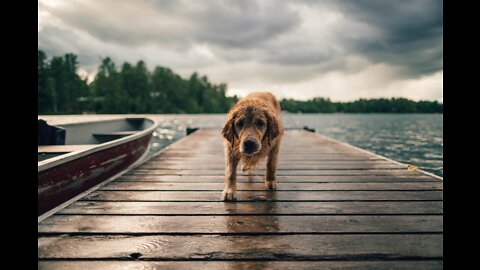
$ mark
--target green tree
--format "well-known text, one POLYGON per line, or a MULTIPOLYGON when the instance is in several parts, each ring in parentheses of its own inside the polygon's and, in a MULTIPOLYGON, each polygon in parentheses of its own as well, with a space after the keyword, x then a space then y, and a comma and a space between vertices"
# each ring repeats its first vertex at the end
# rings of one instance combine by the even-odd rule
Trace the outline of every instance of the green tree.
POLYGON ((48 88, 47 84, 49 77, 48 70, 47 55, 43 51, 39 50, 38 51, 38 108, 38 112, 41 113, 49 112, 53 112, 52 96, 50 92, 52 90, 48 88))
POLYGON ((39 113, 77 113, 82 111, 82 107, 81 98, 87 96, 89 91, 85 80, 82 80, 76 72, 78 67, 77 55, 71 54, 65 54, 64 57, 53 57, 48 63, 46 60, 47 58, 44 52, 39 50, 38 53, 38 72, 39 76, 38 87, 38 106, 39 113))
POLYGON ((126 94, 121 84, 121 77, 115 66, 114 62, 109 57, 105 57, 102 61, 94 80, 91 85, 92 93, 91 100, 96 103, 95 109, 102 113, 128 113, 128 110, 123 106, 127 101, 126 94))

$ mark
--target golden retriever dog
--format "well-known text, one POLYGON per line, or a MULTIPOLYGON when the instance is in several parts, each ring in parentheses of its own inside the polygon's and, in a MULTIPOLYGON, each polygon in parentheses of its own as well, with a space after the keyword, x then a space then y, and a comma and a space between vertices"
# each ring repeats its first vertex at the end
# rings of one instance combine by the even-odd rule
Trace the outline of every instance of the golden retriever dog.
POLYGON ((276 176, 276 172, 280 142, 284 131, 279 115, 281 109, 279 103, 271 93, 267 92, 254 92, 241 99, 232 107, 227 116, 227 120, 223 129, 222 134, 224 138, 226 162, 225 179, 225 187, 221 196, 222 200, 236 200, 236 193, 237 189, 236 176, 237 164, 242 163, 243 171, 253 171, 259 161, 267 158, 266 172, 264 180, 265 187, 269 189, 276 189, 277 185, 276 176))

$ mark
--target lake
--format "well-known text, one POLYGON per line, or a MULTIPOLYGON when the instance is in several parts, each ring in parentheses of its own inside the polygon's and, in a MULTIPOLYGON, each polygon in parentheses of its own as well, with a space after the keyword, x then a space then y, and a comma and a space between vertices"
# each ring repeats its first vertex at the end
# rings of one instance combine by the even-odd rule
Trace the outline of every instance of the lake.
MULTIPOLYGON (((307 126, 314 129, 318 133, 350 144, 403 163, 410 164, 437 175, 443 176, 443 114, 293 114, 281 113, 282 120, 286 128, 300 128, 307 126)), ((222 128, 227 114, 199 114, 197 115, 153 115, 161 122, 152 141, 151 153, 155 153, 162 148, 184 136, 188 127, 222 128)))

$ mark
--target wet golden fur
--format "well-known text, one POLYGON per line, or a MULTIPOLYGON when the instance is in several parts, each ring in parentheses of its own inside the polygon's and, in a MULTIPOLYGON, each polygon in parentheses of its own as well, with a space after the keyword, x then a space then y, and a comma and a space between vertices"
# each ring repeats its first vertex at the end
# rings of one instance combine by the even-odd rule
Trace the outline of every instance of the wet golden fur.
POLYGON ((266 188, 271 189, 275 189, 277 185, 276 174, 279 147, 284 130, 279 117, 280 110, 280 104, 270 92, 255 92, 238 101, 231 109, 228 114, 226 122, 222 132, 224 138, 226 162, 225 183, 225 187, 222 196, 222 200, 235 200, 237 187, 236 182, 236 169, 240 162, 244 171, 253 171, 260 160, 267 158, 267 166, 264 180, 266 188), (257 143, 254 145, 258 147, 258 151, 252 154, 244 151, 244 142, 247 140, 257 143))

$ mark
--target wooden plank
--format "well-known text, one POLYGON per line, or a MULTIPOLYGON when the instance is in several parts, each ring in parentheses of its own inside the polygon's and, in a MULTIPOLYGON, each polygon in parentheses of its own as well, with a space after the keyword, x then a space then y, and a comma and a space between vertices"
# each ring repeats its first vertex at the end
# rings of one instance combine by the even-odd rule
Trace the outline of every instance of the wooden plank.
MULTIPOLYGON (((279 156, 279 164, 286 163, 302 163, 312 164, 323 163, 357 163, 361 162, 374 163, 392 163, 388 160, 378 158, 360 157, 334 156, 335 157, 317 156, 311 156, 311 158, 303 156, 279 156)), ((158 163, 160 164, 171 163, 175 164, 188 162, 191 163, 201 163, 203 162, 202 158, 191 157, 187 158, 178 158, 174 157, 164 158, 162 155, 157 158, 153 159, 150 163, 158 163)), ((213 160, 224 160, 224 157, 212 157, 213 160)), ((261 162, 265 163, 267 159, 262 159, 261 162)))
MULTIPOLYGON (((322 160, 287 160, 279 159, 279 165, 289 166, 293 165, 297 166, 298 165, 306 164, 314 166, 317 165, 336 165, 334 164, 350 165, 354 166, 363 164, 374 165, 391 164, 391 162, 384 160, 371 160, 365 159, 361 160, 349 159, 340 160, 336 159, 322 160)), ((205 163, 205 161, 200 159, 178 160, 158 160, 154 159, 146 164, 158 166, 172 166, 185 165, 186 163, 194 165, 201 165, 205 163)), ((266 164, 266 160, 262 160, 259 164, 264 165, 266 164)), ((208 161, 224 161, 224 159, 213 160, 208 161)), ((211 165, 216 165, 215 163, 211 165)))
POLYGON ((338 270, 342 269, 373 270, 381 270, 385 269, 396 270, 422 269, 426 270, 443 269, 443 262, 439 260, 427 261, 407 261, 403 260, 401 261, 39 261, 38 265, 38 269, 43 270, 59 270, 63 269, 74 270, 97 269, 108 270, 142 270, 146 269, 153 270, 175 270, 198 269, 210 269, 214 270, 227 269, 236 269, 240 270, 247 269, 287 269, 310 270, 325 269, 338 270))
MULTIPOLYGON (((352 157, 375 158, 379 157, 373 154, 359 153, 352 152, 351 150, 342 152, 331 149, 327 150, 318 148, 302 149, 298 149, 286 150, 280 147, 279 152, 282 157, 299 157, 303 156, 320 157, 352 157)), ((184 149, 186 150, 172 149, 167 153, 161 155, 161 156, 190 157, 206 157, 211 156, 219 158, 224 158, 224 153, 223 144, 217 146, 222 147, 214 150, 194 149, 184 149)), ((210 144, 210 147, 216 147, 214 146, 210 144)))
MULTIPOLYGON (((301 160, 306 158, 310 160, 341 159, 379 159, 378 156, 352 152, 353 153, 298 153, 282 154, 278 159, 287 160, 301 160)), ((156 160, 183 159, 198 159, 196 160, 209 158, 220 159, 224 159, 224 152, 211 153, 207 153, 187 151, 177 151, 174 149, 169 149, 169 151, 161 154, 156 158, 156 160)))
MULTIPOLYGON (((297 191, 331 190, 443 190, 443 182, 434 181, 432 182, 409 182, 387 183, 283 183, 279 182, 277 188, 278 191, 286 190, 297 191)), ((154 190, 161 191, 180 190, 201 191, 210 190, 223 191, 224 185, 223 183, 186 183, 182 182, 178 183, 173 183, 151 182, 146 183, 134 182, 117 182, 115 181, 99 189, 100 190, 154 190)), ((237 186, 238 190, 242 191, 257 190, 266 190, 266 189, 263 183, 238 183, 237 186)))
MULTIPOLYGON (((279 162, 324 162, 347 161, 385 161, 385 159, 377 157, 364 156, 360 155, 355 156, 335 155, 314 155, 283 155, 279 157, 279 162)), ((151 161, 160 162, 201 162, 206 158, 211 158, 217 160, 224 160, 224 155, 220 156, 216 155, 209 155, 187 156, 182 156, 172 155, 168 152, 160 155, 151 161)))
MULTIPOLYGON (((342 150, 330 147, 320 146, 316 145, 319 143, 314 139, 310 139, 311 144, 309 147, 305 147, 293 146, 288 150, 284 144, 284 139, 282 142, 280 149, 282 155, 297 155, 308 154, 331 155, 359 155, 372 157, 376 155, 371 154, 373 153, 360 152, 353 150, 347 147, 342 148, 342 150)), ((194 154, 210 155, 219 153, 223 153, 224 147, 223 142, 213 141, 203 141, 196 139, 192 144, 181 147, 177 146, 171 148, 168 153, 196 155, 194 154), (198 146, 199 143, 210 146, 206 147, 198 146)), ((299 140, 304 140, 304 138, 299 138, 299 140)))
MULTIPOLYGON (((321 170, 287 170, 277 169, 277 176, 283 176, 287 175, 296 176, 306 176, 311 175, 315 176, 328 175, 379 175, 383 176, 392 175, 407 175, 409 176, 422 175, 424 174, 409 171, 406 169, 390 169, 386 170, 378 169, 339 169, 333 170, 329 169, 321 170)), ((219 175, 224 176, 225 172, 224 170, 211 170, 209 169, 205 170, 201 169, 191 170, 165 169, 137 169, 124 174, 127 175, 219 175)), ((251 175, 264 175, 263 170, 258 169, 251 175)))
POLYGON ((101 260, 106 259, 131 259, 132 253, 145 260, 199 260, 203 259, 214 260, 377 260, 394 260, 405 259, 414 260, 431 259, 440 260, 443 255, 443 236, 439 234, 408 234, 400 235, 382 234, 376 235, 257 235, 253 237, 246 235, 225 236, 211 235, 149 235, 145 236, 125 235, 112 235, 70 236, 66 235, 54 236, 39 236, 38 241, 38 258, 91 259, 101 260))
POLYGON ((247 215, 251 214, 260 215, 289 215, 338 214, 347 215, 354 214, 358 215, 411 214, 443 214, 443 202, 434 201, 398 202, 267 202, 263 201, 227 203, 219 202, 185 202, 181 203, 177 202, 105 202, 79 201, 60 211, 59 214, 70 214, 77 215, 81 214, 96 215, 129 215, 133 214, 138 215, 247 215))
MULTIPOLYGON (((325 176, 278 176, 278 181, 282 183, 286 183, 290 182, 295 183, 301 182, 306 183, 334 183, 343 182, 347 183, 364 182, 385 182, 389 183, 396 182, 422 182, 443 181, 426 175, 412 176, 405 175, 395 176, 384 176, 372 175, 368 176, 364 175, 354 176, 347 176, 341 175, 325 176)), ((129 181, 150 182, 171 182, 175 183, 184 182, 189 182, 193 183, 197 182, 206 183, 224 183, 224 177, 218 176, 210 176, 202 175, 196 176, 188 175, 184 176, 178 175, 124 175, 115 180, 119 182, 129 181)), ((238 175, 236 181, 240 183, 245 182, 249 183, 252 182, 263 183, 263 177, 259 176, 250 176, 238 175)))
POLYGON ((229 234, 236 233, 346 233, 382 233, 443 232, 443 217, 435 215, 410 215, 394 216, 390 215, 362 216, 358 215, 352 216, 326 215, 318 216, 284 216, 280 215, 262 216, 239 215, 221 216, 129 216, 92 215, 54 215, 38 225, 38 233, 119 233, 123 234, 140 233, 168 234, 191 233, 214 234, 225 233, 229 234))
MULTIPOLYGON (((279 192, 257 191, 239 191, 237 194, 237 202, 242 201, 392 201, 413 201, 436 200, 443 200, 443 191, 304 191, 300 192, 288 191, 279 192)), ((220 193, 216 191, 188 192, 190 191, 103 191, 99 190, 92 193, 81 199, 87 201, 94 200, 117 201, 220 201, 220 193)))
MULTIPOLYGON (((392 164, 388 162, 335 162, 333 163, 300 164, 286 164, 280 163, 279 165, 278 171, 289 170, 314 170, 337 169, 347 169, 351 170, 358 169, 406 169, 406 167, 395 164, 392 164)), ((169 163, 162 163, 150 162, 139 167, 139 169, 155 169, 159 170, 163 169, 167 170, 171 169, 190 170, 225 170, 225 166, 224 161, 217 162, 211 161, 208 163, 179 163, 175 164, 169 163)), ((258 169, 265 167, 265 164, 258 164, 258 169)), ((236 169, 241 171, 241 165, 236 169)))
MULTIPOLYGON (((287 154, 285 155, 294 154, 312 153, 325 154, 349 154, 355 151, 347 147, 334 144, 326 145, 320 144, 319 146, 317 141, 316 143, 314 138, 309 141, 313 144, 303 147, 295 145, 288 147, 282 140, 282 144, 279 150, 281 154, 287 154)), ((220 153, 224 150, 224 146, 223 142, 217 141, 206 141, 196 137, 192 144, 183 146, 177 146, 171 149, 172 152, 177 153, 190 153, 194 154, 198 153, 207 154, 213 154, 220 153), (207 147, 198 146, 199 143, 211 146, 207 147), (211 147, 212 145, 217 147, 211 147)), ((304 138, 299 138, 299 140, 304 140, 304 138)))

